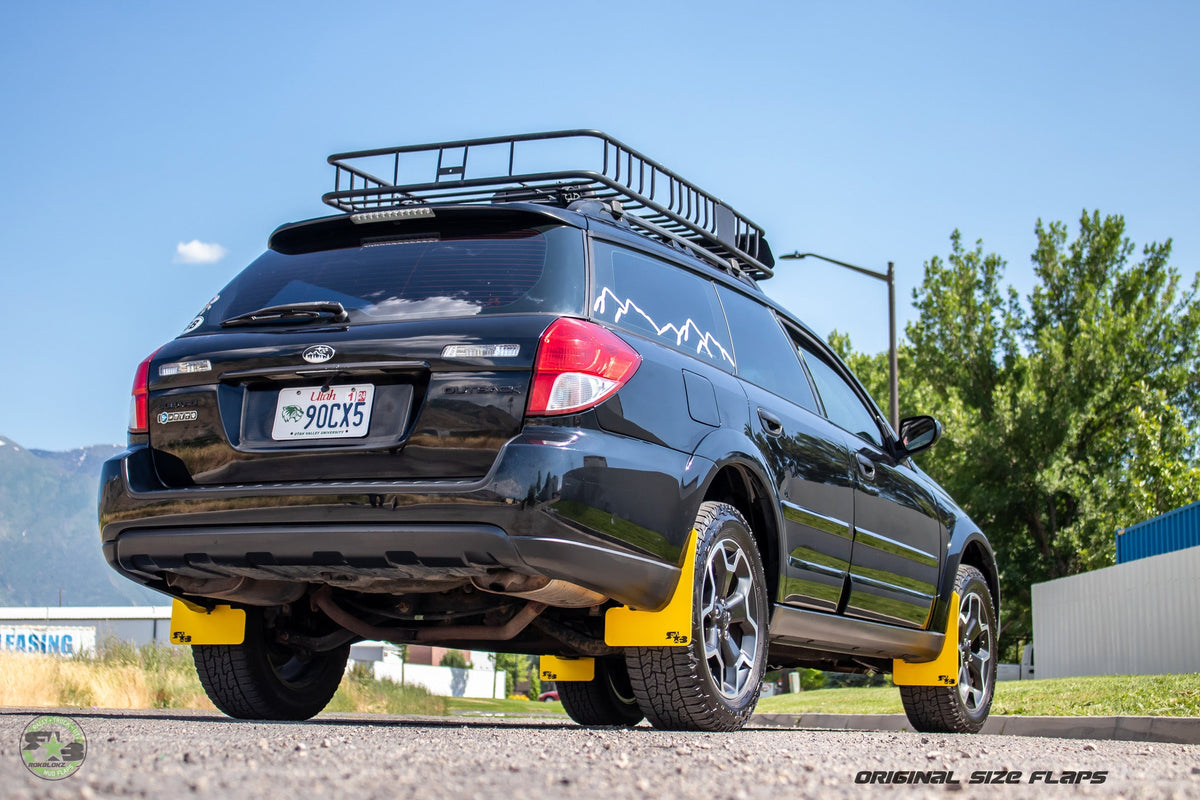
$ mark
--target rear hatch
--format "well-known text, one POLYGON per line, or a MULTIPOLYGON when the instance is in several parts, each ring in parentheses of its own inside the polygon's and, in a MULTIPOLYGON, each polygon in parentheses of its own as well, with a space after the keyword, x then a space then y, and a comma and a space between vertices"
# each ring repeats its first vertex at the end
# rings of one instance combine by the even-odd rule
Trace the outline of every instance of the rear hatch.
POLYGON ((161 349, 150 364, 149 439, 159 477, 171 487, 300 481, 468 479, 485 475, 503 444, 520 430, 539 336, 556 316, 584 314, 585 266, 582 230, 553 222, 541 213, 475 208, 467 210, 439 209, 437 218, 355 224, 347 216, 280 229, 272 239, 272 248, 243 271, 208 304, 184 334, 161 349))

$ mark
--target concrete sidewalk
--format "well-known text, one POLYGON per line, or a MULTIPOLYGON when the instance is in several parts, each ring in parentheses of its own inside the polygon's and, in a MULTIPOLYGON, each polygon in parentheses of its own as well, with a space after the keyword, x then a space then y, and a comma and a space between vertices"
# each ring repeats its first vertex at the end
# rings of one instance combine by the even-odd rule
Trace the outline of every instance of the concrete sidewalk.
MULTIPOLYGON (((992 715, 982 729, 981 734, 1079 739, 1114 740, 1200 744, 1200 718, 1127 716, 1083 717, 1037 717, 992 715)), ((897 731, 914 731, 903 714, 884 715, 756 713, 746 727, 761 728, 897 731)))

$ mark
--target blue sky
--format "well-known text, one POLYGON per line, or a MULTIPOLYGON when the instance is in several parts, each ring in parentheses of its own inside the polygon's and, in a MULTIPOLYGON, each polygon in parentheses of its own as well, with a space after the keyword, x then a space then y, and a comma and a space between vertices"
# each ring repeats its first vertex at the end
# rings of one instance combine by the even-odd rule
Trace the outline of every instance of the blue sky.
MULTIPOLYGON (((0 395, 0 433, 30 447, 57 449, 124 440, 129 389, 135 364, 179 331, 217 290, 260 252, 277 224, 327 213, 319 198, 333 181, 324 157, 337 151, 527 131, 587 127, 605 130, 700 184, 765 227, 776 253, 806 249, 876 269, 897 264, 901 322, 912 318, 911 293, 929 256, 945 253, 954 228, 1009 259, 1009 280, 1027 293, 1036 219, 1075 221, 1084 208, 1124 214, 1135 242, 1174 238, 1176 265, 1189 276, 1200 266, 1200 150, 1197 146, 1200 6, 1190 3, 682 3, 443 2, 437 3, 10 3, 0 33, 0 298, 0 338, 9 388, 0 395), (193 241, 219 245, 226 255, 214 263, 182 263, 177 247, 193 241)), ((764 287, 822 333, 847 330, 858 350, 887 348, 884 285, 815 261, 785 262, 764 287)))

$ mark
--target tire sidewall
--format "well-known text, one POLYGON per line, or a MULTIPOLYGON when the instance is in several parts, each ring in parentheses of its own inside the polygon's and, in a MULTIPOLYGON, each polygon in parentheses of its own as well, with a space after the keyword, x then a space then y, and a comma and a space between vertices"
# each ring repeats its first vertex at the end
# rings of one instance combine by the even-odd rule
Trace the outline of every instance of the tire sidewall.
POLYGON ((752 713, 758 701, 763 677, 766 670, 766 656, 768 633, 768 608, 765 572, 759 552, 746 522, 739 512, 731 506, 720 504, 713 519, 700 533, 697 548, 693 600, 693 641, 691 646, 693 657, 699 662, 698 669, 706 693, 730 720, 742 721, 752 713), (704 579, 708 560, 714 549, 726 539, 734 541, 743 551, 749 561, 755 588, 751 600, 758 605, 756 617, 759 623, 753 671, 743 692, 735 698, 730 698, 722 693, 708 666, 705 656, 702 612, 704 579))
POLYGON ((349 643, 330 651, 315 654, 297 665, 300 671, 297 680, 284 680, 272 659, 274 653, 277 661, 285 657, 270 641, 271 629, 264 619, 265 609, 247 607, 244 640, 240 645, 193 645, 193 657, 201 682, 214 705, 232 717, 246 719, 298 720, 311 718, 326 706, 336 691, 343 675, 350 648, 349 643))
MULTIPOLYGON (((257 623, 252 646, 248 654, 260 672, 260 685, 264 693, 271 696, 273 704, 302 718, 309 718, 317 713, 327 705, 343 676, 350 646, 346 645, 333 651, 312 655, 302 667, 302 673, 298 679, 287 680, 280 676, 272 658, 279 655, 271 641, 271 632, 261 614, 248 614, 248 619, 254 615, 257 623)), ((251 627, 247 625, 247 644, 251 642, 251 627)))

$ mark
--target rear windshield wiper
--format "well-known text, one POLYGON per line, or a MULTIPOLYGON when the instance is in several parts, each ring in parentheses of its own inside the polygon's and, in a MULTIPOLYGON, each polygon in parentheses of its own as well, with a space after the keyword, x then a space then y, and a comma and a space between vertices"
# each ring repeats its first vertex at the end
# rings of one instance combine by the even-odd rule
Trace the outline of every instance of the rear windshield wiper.
POLYGON ((335 301, 313 301, 269 306, 224 320, 220 323, 221 327, 231 327, 281 322, 310 321, 330 316, 332 322, 345 322, 350 317, 343 305, 335 301))

